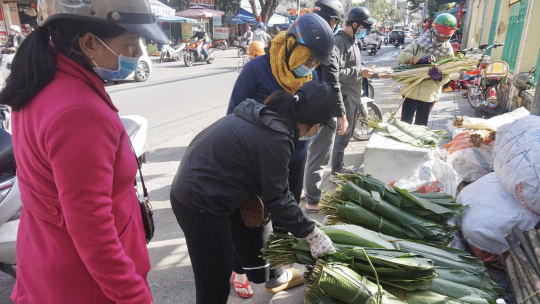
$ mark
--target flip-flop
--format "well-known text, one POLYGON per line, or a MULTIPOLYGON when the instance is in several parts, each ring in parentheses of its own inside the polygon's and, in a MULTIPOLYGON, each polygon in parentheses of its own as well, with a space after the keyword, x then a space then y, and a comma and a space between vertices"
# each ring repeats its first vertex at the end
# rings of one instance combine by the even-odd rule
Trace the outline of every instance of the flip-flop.
POLYGON ((305 211, 308 213, 317 213, 321 210, 319 209, 308 209, 306 206, 305 211))
MULTIPOLYGON (((237 288, 248 289, 247 287, 250 286, 249 280, 248 282, 247 280, 245 284, 238 282, 234 281, 235 279, 235 274, 234 271, 231 277, 232 285, 236 288, 237 288)), ((246 298, 250 298, 254 295, 252 294, 245 295, 236 291, 236 289, 235 290, 235 292, 241 297, 246 298)))
POLYGON ((269 288, 265 286, 265 288, 266 292, 274 294, 284 290, 304 284, 304 276, 303 278, 304 271, 298 269, 290 268, 292 269, 287 269, 285 270, 287 274, 287 282, 273 288, 269 288))

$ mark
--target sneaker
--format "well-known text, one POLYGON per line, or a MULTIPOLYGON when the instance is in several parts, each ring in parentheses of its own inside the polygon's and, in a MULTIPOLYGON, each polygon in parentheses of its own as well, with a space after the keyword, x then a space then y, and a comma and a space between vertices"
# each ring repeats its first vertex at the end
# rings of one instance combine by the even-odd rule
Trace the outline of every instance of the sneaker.
POLYGON ((453 92, 452 88, 448 87, 444 89, 443 90, 442 92, 448 93, 449 92, 453 92))

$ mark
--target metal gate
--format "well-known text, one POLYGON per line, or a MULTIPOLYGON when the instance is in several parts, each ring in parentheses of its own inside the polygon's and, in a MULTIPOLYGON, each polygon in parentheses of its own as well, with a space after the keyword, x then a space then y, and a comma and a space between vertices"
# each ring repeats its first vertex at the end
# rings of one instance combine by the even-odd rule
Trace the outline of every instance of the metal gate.
POLYGON ((529 0, 523 0, 512 5, 508 24, 508 28, 503 51, 502 57, 501 59, 507 62, 509 66, 511 73, 514 73, 514 71, 518 55, 525 22, 528 10, 529 0))
MULTIPOLYGON (((488 45, 493 45, 496 31, 498 30, 498 21, 500 10, 501 0, 496 0, 496 1, 493 14, 491 27, 490 29, 488 41, 488 45)), ((486 54, 491 56, 492 53, 492 49, 489 49, 486 54)))

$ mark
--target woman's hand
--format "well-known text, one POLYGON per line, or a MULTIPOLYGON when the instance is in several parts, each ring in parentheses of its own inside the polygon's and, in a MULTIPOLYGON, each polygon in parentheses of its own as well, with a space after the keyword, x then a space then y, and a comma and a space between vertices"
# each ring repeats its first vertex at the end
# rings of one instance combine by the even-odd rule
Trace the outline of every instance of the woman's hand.
POLYGON ((362 77, 365 78, 371 78, 373 74, 373 70, 367 69, 362 69, 362 77))
POLYGON ((437 81, 441 81, 442 79, 442 73, 437 67, 433 67, 433 68, 429 70, 428 74, 433 80, 437 81))
POLYGON ((418 60, 416 64, 426 64, 431 63, 435 61, 435 57, 432 55, 428 55, 430 56, 427 56, 419 60, 418 60))
POLYGON ((349 126, 349 124, 347 120, 346 115, 344 115, 338 119, 338 130, 337 134, 340 135, 344 135, 347 130, 349 126))
POLYGON ((321 256, 327 252, 334 252, 336 251, 333 243, 329 237, 321 230, 317 226, 305 239, 310 246, 310 250, 313 258, 317 259, 321 256))

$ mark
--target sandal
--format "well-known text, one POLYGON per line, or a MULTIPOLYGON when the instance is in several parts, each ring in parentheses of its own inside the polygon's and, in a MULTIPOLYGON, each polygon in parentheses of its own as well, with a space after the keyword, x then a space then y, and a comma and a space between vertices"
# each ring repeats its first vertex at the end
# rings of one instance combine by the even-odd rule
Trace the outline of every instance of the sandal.
POLYGON ((287 269, 285 270, 287 274, 287 282, 281 285, 271 288, 265 287, 266 292, 274 294, 284 290, 304 284, 304 276, 303 278, 304 271, 302 270, 291 268, 292 269, 287 269))
POLYGON ((236 288, 242 288, 247 290, 248 288, 246 287, 250 286, 249 280, 248 282, 247 280, 244 284, 233 280, 235 280, 235 274, 234 271, 231 277, 232 284, 235 288, 235 292, 241 297, 246 298, 250 298, 254 295, 252 294, 245 295, 236 291, 236 288))
POLYGON ((315 209, 308 209, 306 206, 305 211, 308 213, 319 213, 320 209, 319 208, 315 209))

